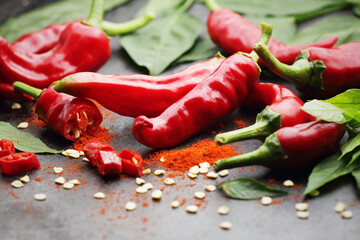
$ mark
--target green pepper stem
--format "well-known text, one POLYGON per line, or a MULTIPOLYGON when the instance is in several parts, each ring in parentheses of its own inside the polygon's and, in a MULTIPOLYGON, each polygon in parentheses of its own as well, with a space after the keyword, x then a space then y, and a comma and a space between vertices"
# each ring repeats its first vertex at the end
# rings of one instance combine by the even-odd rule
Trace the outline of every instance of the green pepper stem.
POLYGON ((219 4, 214 0, 204 0, 205 5, 209 8, 210 11, 213 11, 221 8, 219 4))
MULTIPOLYGON (((261 34, 260 38, 258 42, 258 44, 260 43, 266 46, 268 43, 271 37, 272 33, 272 25, 262 22, 260 25, 262 33, 261 34)), ((259 58, 258 54, 253 50, 249 55, 251 56, 254 61, 254 62, 258 62, 259 58)))
POLYGON ((227 132, 218 134, 215 137, 215 142, 223 144, 239 141, 251 139, 257 139, 262 140, 277 130, 281 127, 281 114, 274 112, 267 107, 261 112, 257 115, 255 124, 248 127, 227 132))
POLYGON ((24 93, 31 96, 32 97, 36 99, 40 96, 43 90, 36 88, 22 82, 19 82, 17 81, 13 83, 13 87, 14 89, 24 93))
POLYGON ((102 29, 102 23, 104 11, 104 0, 92 0, 91 8, 89 14, 87 21, 82 22, 88 25, 96 27, 100 29, 102 29))
POLYGON ((196 0, 186 0, 184 4, 178 9, 183 12, 185 12, 189 7, 190 9, 190 7, 194 2, 196 0))
POLYGON ((105 33, 109 36, 113 36, 117 35, 131 32, 136 30, 146 25, 150 22, 155 18, 155 14, 151 12, 149 12, 140 17, 134 19, 126 22, 120 23, 114 23, 107 21, 102 21, 102 28, 105 33))
POLYGON ((213 165, 214 171, 219 171, 224 169, 228 169, 246 166, 255 165, 262 165, 268 167, 280 167, 283 162, 287 157, 287 156, 282 149, 275 132, 266 138, 265 143, 256 150, 245 154, 239 155, 233 157, 217 160, 213 165))
POLYGON ((308 89, 313 92, 320 92, 323 88, 322 74, 325 72, 326 67, 322 61, 315 61, 313 62, 309 61, 309 52, 306 50, 301 51, 300 55, 298 56, 293 65, 289 65, 282 63, 272 54, 267 46, 260 42, 254 45, 253 49, 266 65, 272 71, 279 76, 294 83, 298 89, 303 90, 308 89))

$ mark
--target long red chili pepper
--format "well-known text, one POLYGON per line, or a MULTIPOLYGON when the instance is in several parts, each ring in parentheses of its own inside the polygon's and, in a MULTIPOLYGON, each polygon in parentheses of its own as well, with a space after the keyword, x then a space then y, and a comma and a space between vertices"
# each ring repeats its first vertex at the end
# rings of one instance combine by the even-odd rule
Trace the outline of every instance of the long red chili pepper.
POLYGON ((255 151, 240 155, 216 161, 213 166, 215 171, 251 165, 261 165, 272 168, 283 169, 295 169, 303 167, 319 158, 323 157, 332 153, 345 133, 346 128, 344 124, 342 125, 319 120, 300 124, 290 127, 281 128, 266 138, 265 143, 255 151))
POLYGON ((217 134, 215 137, 215 141, 221 143, 228 143, 243 140, 256 138, 259 139, 263 139, 282 127, 289 127, 308 121, 308 114, 299 108, 305 103, 290 90, 283 86, 271 83, 258 83, 248 95, 246 103, 247 105, 256 106, 264 106, 268 105, 256 118, 256 122, 254 125, 244 128, 228 132, 217 134))
POLYGON ((215 57, 206 61, 192 65, 184 70, 174 74, 166 76, 151 76, 138 74, 126 75, 105 75, 94 73, 79 73, 68 76, 55 84, 54 90, 64 92, 76 96, 89 98, 95 100, 106 108, 121 115, 135 117, 142 115, 149 117, 154 117, 159 115, 168 107, 186 94, 217 68, 224 59, 220 57, 215 57))
POLYGON ((41 167, 41 166, 37 157, 35 153, 27 152, 22 152, 20 153, 14 153, 0 158, 0 168, 2 173, 9 175, 15 175, 27 172, 41 167))
POLYGON ((294 83, 300 91, 304 92, 310 96, 320 98, 325 98, 330 97, 347 89, 360 86, 360 61, 358 60, 360 57, 360 42, 353 42, 344 44, 331 49, 327 49, 315 47, 302 51, 293 65, 286 65, 277 60, 266 46, 262 44, 256 44, 254 48, 265 64, 276 74, 294 83))
POLYGON ((70 140, 75 141, 83 136, 92 135, 98 128, 102 121, 102 116, 99 110, 93 102, 87 99, 75 97, 64 93, 59 93, 54 90, 52 86, 42 91, 42 90, 34 88, 21 82, 14 82, 14 88, 20 91, 23 91, 37 99, 36 106, 36 112, 41 120, 45 122, 48 127, 62 136, 70 140))
MULTIPOLYGON (((220 8, 218 4, 213 0, 205 0, 205 2, 211 11, 207 21, 207 26, 209 34, 213 42, 228 53, 232 54, 240 51, 248 53, 252 51, 252 48, 261 34, 261 30, 251 21, 245 18, 241 15, 225 8, 220 8)), ((330 48, 334 45, 337 40, 337 36, 333 36, 318 42, 301 45, 295 45, 287 46, 283 43, 273 38, 271 38, 268 44, 269 47, 276 57, 282 62, 288 64, 292 64, 301 50, 314 46, 330 48)))

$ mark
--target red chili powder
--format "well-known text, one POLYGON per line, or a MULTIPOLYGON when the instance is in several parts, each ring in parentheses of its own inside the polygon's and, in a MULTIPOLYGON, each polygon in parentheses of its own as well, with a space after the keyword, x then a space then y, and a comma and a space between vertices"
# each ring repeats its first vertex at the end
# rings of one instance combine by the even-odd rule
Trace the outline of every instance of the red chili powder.
POLYGON ((78 141, 74 142, 72 146, 70 147, 72 148, 79 151, 82 151, 87 144, 92 141, 98 141, 104 143, 109 143, 113 136, 112 135, 108 133, 108 129, 105 128, 101 126, 98 128, 93 136, 88 136, 80 138, 78 141))

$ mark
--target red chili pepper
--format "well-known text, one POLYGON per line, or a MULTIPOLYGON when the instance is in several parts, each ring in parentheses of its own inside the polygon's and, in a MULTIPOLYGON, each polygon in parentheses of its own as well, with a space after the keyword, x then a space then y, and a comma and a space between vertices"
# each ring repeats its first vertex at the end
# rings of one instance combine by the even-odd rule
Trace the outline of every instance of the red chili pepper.
POLYGON ((0 99, 12 100, 21 101, 26 100, 31 101, 35 100, 32 97, 25 94, 14 89, 11 83, 4 82, 0 80, 0 99))
POLYGON ((0 142, 0 158, 15 153, 15 150, 13 142, 9 140, 3 139, 1 139, 0 142))
POLYGON ((122 161, 121 159, 116 152, 108 151, 104 151, 100 150, 97 165, 97 169, 100 174, 104 176, 119 174, 122 172, 122 161))
POLYGON ((67 94, 56 92, 52 86, 44 90, 37 89, 20 82, 14 82, 14 88, 30 95, 37 99, 36 106, 36 112, 41 120, 44 121, 49 128, 68 139, 74 141, 78 140, 81 136, 93 135, 98 128, 102 121, 102 116, 99 110, 93 102, 87 99, 83 98, 74 97, 67 94))
POLYGON ((76 96, 89 98, 96 101, 106 108, 121 115, 135 117, 142 115, 149 117, 154 117, 159 115, 168 107, 186 94, 217 68, 224 59, 220 57, 216 57, 193 65, 180 72, 166 76, 152 76, 136 74, 130 75, 103 75, 95 73, 79 73, 68 76, 55 84, 54 90, 64 92, 76 96))
POLYGON ((8 175, 15 175, 27 172, 41 167, 41 166, 38 159, 35 154, 36 153, 26 152, 22 152, 20 153, 14 153, 10 155, 0 158, 0 164, 1 172, 8 175))
POLYGON ((283 86, 271 83, 258 83, 248 95, 246 105, 253 107, 268 105, 262 112, 257 115, 255 124, 251 126, 244 128, 228 132, 217 134, 215 137, 215 141, 223 144, 248 139, 263 139, 282 127, 289 127, 308 121, 308 114, 299 108, 304 104, 302 100, 295 95, 291 90, 283 86))
POLYGON ((294 83, 298 89, 313 97, 322 98, 330 97, 347 89, 360 86, 360 61, 357 60, 360 58, 359 48, 360 50, 360 42, 353 42, 344 44, 331 49, 327 49, 314 47, 302 51, 293 65, 287 65, 280 62, 273 56, 268 48, 262 44, 255 44, 254 49, 262 59, 265 64, 276 74, 294 83))
POLYGON ((98 164, 99 160, 99 152, 102 151, 115 152, 115 151, 110 145, 106 144, 96 141, 92 141, 87 144, 83 150, 86 158, 89 159, 90 162, 95 168, 98 164))
POLYGON ((118 155, 121 159, 123 168, 122 170, 124 174, 135 177, 141 177, 143 173, 143 160, 140 154, 136 152, 126 149, 122 149, 118 154, 118 155))
MULTIPOLYGON (((252 48, 261 34, 261 30, 252 22, 241 15, 225 8, 220 8, 214 0, 205 0, 205 2, 211 11, 207 21, 207 26, 209 34, 213 42, 230 54, 235 53, 239 51, 248 53, 252 51, 252 48)), ((283 43, 273 38, 271 38, 268 44, 269 47, 276 57, 282 62, 288 64, 292 64, 297 56, 300 52, 300 50, 315 46, 327 48, 331 48, 337 40, 337 36, 333 36, 318 42, 308 44, 287 46, 283 43)))
POLYGON ((255 151, 240 155, 216 161, 213 166, 215 171, 251 165, 261 165, 272 168, 285 169, 297 169, 303 167, 312 162, 333 152, 344 134, 346 129, 345 124, 341 125, 335 123, 331 123, 317 120, 317 121, 304 123, 289 127, 281 128, 266 138, 265 143, 255 151))

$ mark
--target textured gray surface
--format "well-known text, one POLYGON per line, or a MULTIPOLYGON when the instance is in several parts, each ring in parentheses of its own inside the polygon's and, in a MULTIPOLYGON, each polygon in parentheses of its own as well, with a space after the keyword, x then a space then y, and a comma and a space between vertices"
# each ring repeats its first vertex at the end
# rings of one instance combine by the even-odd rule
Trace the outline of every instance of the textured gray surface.
MULTIPOLYGON (((164 188, 163 200, 156 202, 152 201, 149 193, 139 196, 135 194, 136 185, 133 179, 124 177, 103 179, 87 164, 80 160, 73 160, 62 156, 38 155, 42 165, 42 169, 30 172, 31 181, 20 189, 11 188, 10 183, 19 177, 11 177, 0 174, 0 240, 19 239, 173 239, 325 239, 357 239, 360 233, 359 224, 360 208, 354 185, 350 178, 342 178, 323 189, 319 197, 305 200, 309 203, 310 218, 302 221, 296 217, 295 204, 304 200, 301 195, 306 183, 307 172, 291 175, 280 175, 261 167, 250 167, 231 170, 229 177, 210 180, 200 177, 196 180, 190 180, 181 176, 175 177, 177 185, 164 187, 161 178, 151 175, 143 177, 148 182, 152 182, 156 189, 164 188), (287 196, 274 199, 276 204, 268 206, 262 206, 259 201, 240 201, 227 199, 220 191, 212 192, 202 201, 192 198, 195 191, 203 190, 203 186, 210 183, 218 184, 239 177, 254 177, 269 185, 285 189, 280 183, 289 178, 293 179, 297 186, 290 188, 287 196), (58 175, 51 172, 53 166, 61 166, 65 169, 63 174, 66 179, 79 178, 83 183, 71 190, 65 190, 55 185, 53 181, 58 175), (350 220, 343 220, 333 209, 338 201, 346 203, 355 216, 350 220), (185 205, 202 203, 197 214, 189 214, 185 212, 185 205), (137 202, 137 210, 128 213, 123 206, 129 200, 137 202), (222 216, 217 213, 217 208, 225 203, 231 210, 228 215, 222 216), (171 209, 170 203, 175 199, 186 200, 185 204, 177 209, 171 209), (47 200, 42 202, 34 201, 33 195, 40 192, 48 194, 47 200), (227 231, 220 229, 218 224, 223 221, 231 221, 233 228, 227 231), (105 200, 96 200, 91 196, 98 191, 104 191, 107 196, 105 200), (36 177, 43 181, 34 181, 36 177)), ((111 114, 113 119, 105 119, 104 126, 117 137, 110 143, 117 149, 129 148, 146 155, 151 150, 137 143, 132 136, 131 129, 133 119, 111 114)), ((133 64, 114 38, 111 43, 113 48, 111 59, 99 72, 110 74, 114 73, 127 74, 144 72, 133 64)), ((10 122, 15 125, 31 116, 31 103, 25 104, 21 110, 15 111, 9 110, 12 102, 0 101, 0 120, 10 122)), ((71 144, 51 132, 31 125, 27 130, 43 140, 52 147, 59 149, 65 148, 71 144)), ((131 19, 144 1, 137 0, 108 14, 106 18, 113 21, 125 21, 131 19)), ((251 124, 257 112, 243 109, 235 112, 221 122, 225 125, 221 130, 229 130, 235 128, 234 119, 242 119, 251 124)), ((19 1, 0 1, 0 8, 6 18, 22 11, 20 6, 11 8, 4 12, 4 6, 10 2, 14 3, 19 1)), ((190 11, 205 22, 208 12, 204 6, 197 4, 190 11)), ((255 149, 260 145, 260 141, 248 141, 238 145, 240 150, 246 152, 255 149)), ((182 65, 170 69, 164 74, 179 71, 188 65, 182 65)), ((206 132, 196 136, 202 138, 215 135, 206 132)), ((186 143, 191 143, 194 139, 186 143)))

